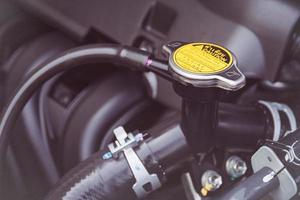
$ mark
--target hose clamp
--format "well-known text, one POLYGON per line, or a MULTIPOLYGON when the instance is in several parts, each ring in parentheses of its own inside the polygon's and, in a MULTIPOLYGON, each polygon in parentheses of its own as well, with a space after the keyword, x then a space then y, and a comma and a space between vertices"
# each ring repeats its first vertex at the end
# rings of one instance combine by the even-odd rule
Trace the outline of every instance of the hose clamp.
POLYGON ((161 183, 159 179, 157 174, 149 174, 146 168, 136 153, 133 148, 139 145, 143 140, 142 133, 135 136, 131 133, 126 132, 123 127, 118 127, 113 131, 117 140, 113 143, 108 145, 110 151, 115 158, 119 156, 119 153, 123 152, 129 166, 137 182, 132 186, 132 188, 139 199, 144 197, 153 191, 161 187, 161 183))
POLYGON ((297 129, 297 125, 295 116, 293 112, 290 107, 285 104, 283 104, 275 102, 270 102, 261 100, 257 102, 262 105, 268 109, 272 117, 273 121, 274 129, 272 141, 278 141, 281 136, 281 123, 280 113, 284 114, 287 118, 289 122, 290 131, 289 129, 284 135, 285 136, 289 133, 296 130, 297 129))

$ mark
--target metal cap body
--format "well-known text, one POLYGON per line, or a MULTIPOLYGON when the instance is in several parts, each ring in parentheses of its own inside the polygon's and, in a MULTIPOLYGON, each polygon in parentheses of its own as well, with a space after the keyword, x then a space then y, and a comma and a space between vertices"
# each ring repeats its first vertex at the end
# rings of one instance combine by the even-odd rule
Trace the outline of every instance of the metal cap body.
POLYGON ((209 43, 191 43, 175 42, 171 42, 163 47, 163 49, 169 56, 169 70, 175 79, 183 84, 190 84, 196 87, 208 88, 211 87, 216 87, 231 91, 235 91, 241 88, 245 85, 245 77, 237 67, 237 62, 235 57, 230 51, 225 48, 215 44, 209 43))

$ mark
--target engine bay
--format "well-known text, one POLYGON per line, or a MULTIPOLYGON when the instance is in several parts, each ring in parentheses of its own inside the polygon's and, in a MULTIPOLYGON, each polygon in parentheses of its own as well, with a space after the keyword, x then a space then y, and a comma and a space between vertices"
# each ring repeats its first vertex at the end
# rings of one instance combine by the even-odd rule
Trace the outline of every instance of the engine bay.
POLYGON ((299 131, 300 113, 300 26, 299 22, 300 6, 299 1, 265 0, 238 1, 166 0, 88 1, 72 0, 0 0, 0 107, 1 111, 0 134, 0 156, 2 160, 0 168, 0 199, 90 199, 94 200, 143 199, 167 200, 236 199, 299 199, 300 157, 299 131))

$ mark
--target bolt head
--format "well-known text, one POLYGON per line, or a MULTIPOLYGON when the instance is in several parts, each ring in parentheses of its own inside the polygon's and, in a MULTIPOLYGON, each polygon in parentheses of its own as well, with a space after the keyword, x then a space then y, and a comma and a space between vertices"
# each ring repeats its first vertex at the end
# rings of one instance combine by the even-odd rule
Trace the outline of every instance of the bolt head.
POLYGON ((222 176, 220 174, 213 170, 208 170, 204 172, 201 178, 202 187, 209 191, 214 191, 220 188, 223 183, 222 180, 222 176))
POLYGON ((238 178, 242 176, 246 173, 247 169, 247 165, 245 161, 243 161, 240 157, 236 156, 232 156, 228 158, 226 162, 226 170, 229 176, 234 179, 238 178))

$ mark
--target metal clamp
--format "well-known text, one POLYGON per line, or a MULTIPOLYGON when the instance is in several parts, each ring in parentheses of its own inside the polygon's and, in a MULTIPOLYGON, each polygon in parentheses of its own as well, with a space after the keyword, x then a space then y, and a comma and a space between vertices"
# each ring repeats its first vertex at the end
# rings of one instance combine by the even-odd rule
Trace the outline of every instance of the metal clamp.
POLYGON ((285 161, 291 163, 292 163, 297 166, 300 166, 300 158, 296 155, 295 151, 295 147, 298 142, 299 144, 299 141, 297 140, 291 145, 282 144, 282 143, 269 140, 266 140, 267 144, 273 148, 276 149, 278 149, 286 153, 285 157, 285 161))
POLYGON ((151 192, 161 187, 161 183, 157 175, 158 174, 149 174, 149 173, 140 159, 136 153, 132 148, 139 145, 143 138, 141 134, 135 136, 131 133, 127 134, 123 127, 119 127, 113 130, 117 140, 113 143, 108 145, 110 151, 115 158, 123 151, 128 164, 137 182, 132 187, 135 193, 139 199, 144 197, 151 192))
POLYGON ((290 107, 284 104, 273 102, 263 101, 261 100, 257 102, 264 106, 269 110, 271 114, 273 119, 274 129, 273 137, 273 141, 278 141, 281 136, 281 120, 279 111, 286 115, 287 118, 289 122, 290 128, 290 130, 285 133, 284 136, 285 136, 289 133, 297 129, 297 125, 295 116, 293 112, 290 107))

